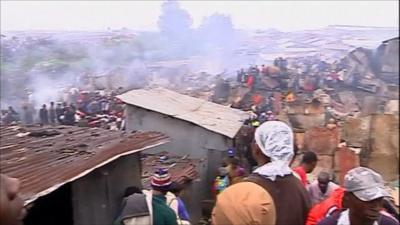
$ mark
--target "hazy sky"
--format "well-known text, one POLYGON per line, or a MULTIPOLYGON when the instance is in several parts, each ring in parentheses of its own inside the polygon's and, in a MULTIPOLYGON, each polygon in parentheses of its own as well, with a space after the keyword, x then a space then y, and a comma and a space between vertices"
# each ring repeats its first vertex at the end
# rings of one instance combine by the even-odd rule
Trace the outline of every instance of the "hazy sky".
MULTIPOLYGON (((201 22, 203 17, 208 16, 216 12, 231 15, 233 21, 236 28, 260 29, 275 28, 286 31, 321 27, 329 25, 355 25, 389 27, 398 27, 399 11, 398 13, 399 1, 335 1, 312 1, 180 1, 181 7, 188 11, 192 17, 194 22, 193 26, 197 27, 201 22)), ((103 30, 109 27, 117 29, 123 27, 140 30, 157 30, 157 20, 160 13, 161 1, 26 1, 2 1, 1 1, 1 31, 14 30, 50 29, 55 30, 103 30)))

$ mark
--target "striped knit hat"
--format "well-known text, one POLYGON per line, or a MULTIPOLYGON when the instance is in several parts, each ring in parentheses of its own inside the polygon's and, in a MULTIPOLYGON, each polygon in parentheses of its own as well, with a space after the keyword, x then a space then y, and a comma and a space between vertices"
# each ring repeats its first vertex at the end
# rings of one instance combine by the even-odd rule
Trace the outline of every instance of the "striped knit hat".
POLYGON ((169 188, 171 184, 172 183, 170 174, 169 174, 167 169, 158 169, 153 175, 151 179, 151 185, 154 190, 167 191, 168 191, 169 188))

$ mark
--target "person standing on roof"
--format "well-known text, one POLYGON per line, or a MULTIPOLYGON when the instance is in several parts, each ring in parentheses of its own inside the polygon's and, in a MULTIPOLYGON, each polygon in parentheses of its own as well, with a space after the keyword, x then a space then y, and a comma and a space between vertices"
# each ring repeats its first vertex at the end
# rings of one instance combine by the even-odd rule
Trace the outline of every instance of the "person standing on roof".
POLYGON ((64 116, 64 111, 62 105, 61 101, 60 103, 59 101, 56 106, 55 110, 57 121, 60 124, 62 124, 63 120, 62 119, 63 114, 64 116))
POLYGON ((49 115, 49 120, 50 124, 55 125, 56 121, 56 112, 54 106, 54 102, 50 102, 49 115))
POLYGON ((74 125, 75 123, 75 113, 73 109, 69 106, 68 106, 64 109, 66 109, 63 122, 64 125, 74 125))
POLYGON ((48 112, 47 107, 46 109, 46 104, 43 104, 41 109, 39 111, 39 115, 40 123, 43 125, 47 125, 49 123, 48 112))
POLYGON ((258 166, 249 177, 242 182, 233 185, 224 190, 218 197, 212 216, 212 221, 214 225, 223 225, 228 224, 239 225, 243 224, 286 225, 291 224, 304 225, 311 205, 306 190, 298 179, 294 177, 289 165, 293 155, 293 133, 290 127, 281 121, 267 121, 256 129, 252 146, 252 154, 257 162, 258 166))
POLYGON ((358 167, 351 170, 345 175, 344 184, 345 193, 343 199, 344 210, 326 218, 319 222, 318 225, 399 225, 398 220, 381 212, 382 210, 384 201, 384 197, 390 197, 390 194, 385 189, 381 175, 368 168, 362 167, 358 167))
POLYGON ((22 115, 22 122, 25 124, 33 124, 34 119, 33 118, 33 114, 31 106, 28 104, 27 104, 22 107, 23 110, 22 115))
POLYGON ((326 172, 323 171, 318 174, 318 178, 311 183, 307 188, 310 196, 312 205, 314 205, 324 200, 329 197, 332 192, 340 186, 334 183, 330 180, 330 175, 326 172))
POLYGON ((254 85, 255 79, 255 74, 254 76, 251 72, 248 76, 247 81, 246 80, 247 87, 248 87, 252 90, 254 85))
POLYGON ((317 164, 318 160, 317 155, 313 152, 309 151, 304 153, 300 166, 297 167, 292 170, 297 173, 299 175, 304 186, 306 187, 308 184, 307 174, 311 173, 315 168, 317 164))

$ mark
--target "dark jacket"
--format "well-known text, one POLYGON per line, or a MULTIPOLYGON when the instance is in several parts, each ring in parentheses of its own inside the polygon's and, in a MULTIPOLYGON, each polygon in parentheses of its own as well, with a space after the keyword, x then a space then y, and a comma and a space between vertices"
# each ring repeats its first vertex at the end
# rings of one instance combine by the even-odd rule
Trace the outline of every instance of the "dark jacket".
POLYGON ((306 224, 307 216, 309 211, 311 207, 311 203, 308 194, 306 190, 299 180, 293 175, 287 175, 283 177, 277 177, 275 181, 270 180, 265 178, 258 174, 252 174, 248 177, 244 181, 256 183, 265 189, 271 196, 274 201, 276 209, 276 225, 287 225, 291 224, 302 225, 306 224))
POLYGON ((146 200, 146 196, 143 194, 133 194, 128 197, 124 198, 122 204, 122 209, 120 214, 113 224, 116 225, 124 225, 123 220, 133 217, 150 216, 150 214, 148 206, 146 200))
POLYGON ((66 111, 64 116, 65 116, 64 120, 64 124, 67 125, 74 125, 75 123, 75 113, 73 111, 69 110, 70 111, 66 111))
POLYGON ((39 112, 40 123, 44 124, 48 124, 49 123, 48 114, 48 110, 44 108, 41 108, 39 112))

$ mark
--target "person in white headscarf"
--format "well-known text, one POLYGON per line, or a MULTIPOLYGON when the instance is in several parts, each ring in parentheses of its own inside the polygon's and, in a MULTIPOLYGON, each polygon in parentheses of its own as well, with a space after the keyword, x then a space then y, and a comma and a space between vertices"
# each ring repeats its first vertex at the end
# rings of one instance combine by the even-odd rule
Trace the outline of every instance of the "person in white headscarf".
POLYGON ((311 205, 307 191, 298 179, 294 176, 292 171, 289 166, 294 154, 294 142, 292 129, 282 121, 267 121, 257 128, 254 135, 254 140, 252 144, 252 154, 258 166, 253 173, 242 182, 233 185, 224 190, 218 197, 212 216, 212 221, 214 225, 227 224, 264 224, 285 225, 289 224, 304 225, 311 205))

